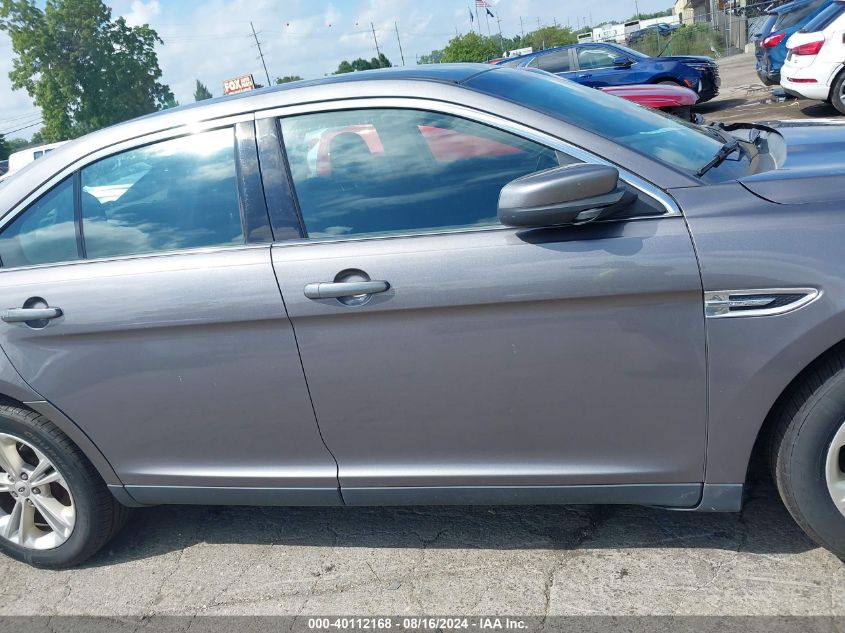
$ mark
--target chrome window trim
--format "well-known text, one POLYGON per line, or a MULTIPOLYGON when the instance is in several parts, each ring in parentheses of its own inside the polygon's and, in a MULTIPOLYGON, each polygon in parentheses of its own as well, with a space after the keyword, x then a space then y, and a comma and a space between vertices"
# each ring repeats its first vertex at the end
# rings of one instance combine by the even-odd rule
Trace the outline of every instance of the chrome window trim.
MULTIPOLYGON (((615 167, 625 183, 659 202, 666 211, 664 215, 631 217, 607 220, 606 222, 624 222, 661 219, 669 217, 682 217, 682 212, 673 198, 659 188, 622 167, 568 142, 528 126, 484 111, 444 101, 420 98, 388 97, 369 97, 293 105, 263 110, 256 113, 256 121, 335 111, 367 109, 415 109, 457 116, 505 131, 567 154, 586 163, 599 164, 615 167)), ((456 229, 435 229, 430 231, 354 237, 310 238, 275 242, 277 244, 329 243, 418 236, 498 230, 514 230, 498 224, 485 227, 464 227, 456 229)))
POLYGON ((796 288, 740 289, 735 290, 709 291, 704 293, 705 316, 711 319, 776 316, 791 313, 812 303, 822 296, 822 291, 816 288, 802 287, 796 288), (741 307, 748 304, 745 299, 731 299, 732 296, 770 298, 778 295, 803 295, 801 298, 783 306, 745 310, 730 312, 731 307, 741 307))

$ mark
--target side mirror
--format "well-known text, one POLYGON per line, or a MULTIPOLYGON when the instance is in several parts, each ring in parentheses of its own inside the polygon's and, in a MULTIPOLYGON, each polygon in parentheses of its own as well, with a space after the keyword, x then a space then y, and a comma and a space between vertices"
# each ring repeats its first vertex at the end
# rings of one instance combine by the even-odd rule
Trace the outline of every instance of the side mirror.
POLYGON ((622 56, 620 57, 614 58, 613 63, 615 67, 629 68, 633 65, 634 61, 627 57, 622 56))
POLYGON ((509 183, 501 190, 498 207, 498 219, 503 225, 515 227, 543 227, 581 224, 608 217, 631 204, 637 198, 624 184, 620 185, 618 169, 610 166, 579 163, 556 168, 524 176, 509 183))

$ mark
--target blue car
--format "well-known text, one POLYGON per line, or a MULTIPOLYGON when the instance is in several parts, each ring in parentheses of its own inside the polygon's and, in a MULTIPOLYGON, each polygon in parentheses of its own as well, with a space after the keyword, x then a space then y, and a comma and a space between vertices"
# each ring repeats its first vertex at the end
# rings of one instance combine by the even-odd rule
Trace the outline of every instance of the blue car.
POLYGON ((597 88, 624 85, 670 83, 693 89, 699 94, 699 103, 708 101, 718 95, 720 83, 717 63, 709 57, 689 56, 652 57, 616 43, 583 43, 549 49, 514 58, 500 60, 497 64, 513 67, 542 69, 581 84, 597 88))
POLYGON ((832 0, 796 0, 769 10, 767 18, 762 27, 760 35, 755 44, 756 66, 757 73, 762 82, 767 85, 780 85, 780 72, 788 53, 786 43, 790 36, 798 31, 824 9, 831 4, 832 0))

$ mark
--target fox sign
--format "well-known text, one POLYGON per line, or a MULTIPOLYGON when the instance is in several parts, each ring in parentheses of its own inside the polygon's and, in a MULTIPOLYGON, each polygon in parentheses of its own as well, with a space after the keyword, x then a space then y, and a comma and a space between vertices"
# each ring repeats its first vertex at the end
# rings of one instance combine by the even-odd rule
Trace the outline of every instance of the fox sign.
POLYGON ((231 79, 225 80, 223 83, 223 94, 227 95, 254 90, 255 86, 254 80, 252 74, 246 75, 231 79))

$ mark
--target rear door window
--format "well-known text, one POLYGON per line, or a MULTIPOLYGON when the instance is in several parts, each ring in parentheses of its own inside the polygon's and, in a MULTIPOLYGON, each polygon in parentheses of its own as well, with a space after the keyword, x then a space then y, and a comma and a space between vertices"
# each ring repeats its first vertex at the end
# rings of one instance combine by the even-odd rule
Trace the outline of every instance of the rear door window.
POLYGON ((570 49, 552 52, 538 57, 538 64, 540 69, 553 73, 562 73, 571 72, 570 49))
POLYGON ((172 139, 114 155, 85 167, 81 175, 82 224, 87 258, 120 256, 143 253, 240 244, 244 242, 236 177, 233 129, 228 128, 172 139))

